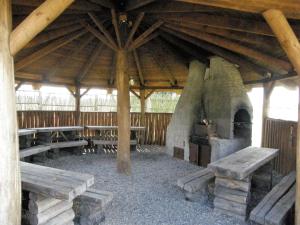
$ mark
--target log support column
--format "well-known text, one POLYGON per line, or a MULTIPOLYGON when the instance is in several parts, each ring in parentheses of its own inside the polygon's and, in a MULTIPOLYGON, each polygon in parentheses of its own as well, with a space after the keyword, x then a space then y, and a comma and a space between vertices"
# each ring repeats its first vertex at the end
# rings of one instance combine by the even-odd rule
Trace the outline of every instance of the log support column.
POLYGON ((0 197, 0 223, 4 225, 20 225, 21 213, 21 187, 19 161, 19 151, 17 129, 17 121, 15 97, 14 69, 13 58, 10 52, 10 46, 9 46, 11 30, 11 1, 5 0, 0 2, 0 88, 1 92, 0 99, 0 123, 1 127, 0 132, 0 197))
MULTIPOLYGON (((277 38, 282 47, 286 53, 294 68, 300 77, 300 45, 300 44, 296 36, 288 22, 282 12, 278 10, 271 9, 263 13, 263 15, 267 22, 270 26, 277 38)), ((300 132, 296 132, 298 133, 297 142, 297 153, 296 168, 297 172, 296 181, 297 185, 296 190, 296 195, 295 224, 300 225, 300 132)), ((300 101, 298 104, 298 131, 300 131, 300 101)), ((299 76, 298 78, 298 83, 300 80, 299 76)), ((299 90, 299 98, 300 96, 300 89, 299 90)), ((298 87, 300 88, 300 82, 298 87)))
POLYGON ((145 91, 146 90, 142 89, 140 91, 140 96, 141 112, 141 126, 145 126, 145 105, 146 101, 145 96, 145 91))
POLYGON ((117 166, 118 172, 127 174, 131 174, 130 151, 130 107, 129 84, 129 80, 128 76, 126 72, 127 64, 127 53, 124 49, 119 49, 116 54, 116 69, 117 89, 118 93, 117 100, 117 109, 118 131, 118 141, 117 162, 117 166))
POLYGON ((75 100, 75 122, 76 126, 80 126, 80 101, 81 97, 80 92, 80 86, 77 85, 75 89, 75 96, 74 94, 75 100))

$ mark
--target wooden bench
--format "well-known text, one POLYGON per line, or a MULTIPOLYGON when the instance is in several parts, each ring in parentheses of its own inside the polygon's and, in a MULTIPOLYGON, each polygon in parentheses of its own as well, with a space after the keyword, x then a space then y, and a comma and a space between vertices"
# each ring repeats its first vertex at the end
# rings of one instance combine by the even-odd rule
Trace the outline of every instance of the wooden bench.
POLYGON ((29 221, 30 225, 58 225, 73 224, 73 221, 75 214, 72 208, 74 199, 85 192, 88 188, 94 184, 94 176, 90 175, 57 169, 36 165, 24 162, 20 162, 21 172, 22 190, 29 192, 28 215, 27 222, 29 221))
POLYGON ((196 172, 188 175, 177 180, 177 184, 181 189, 185 191, 185 196, 187 200, 194 200, 195 196, 193 193, 198 192, 199 192, 199 194, 203 196, 207 195, 207 186, 209 182, 213 181, 214 177, 214 173, 210 170, 206 168, 196 172))
POLYGON ((46 145, 37 145, 39 146, 34 146, 29 148, 23 149, 20 150, 20 158, 23 158, 37 154, 47 151, 51 149, 51 147, 46 145))
POLYGON ((111 203, 113 198, 113 194, 110 192, 98 190, 90 188, 87 191, 75 199, 74 203, 75 219, 76 222, 81 225, 90 225, 99 224, 103 221, 105 220, 105 210, 111 203))
POLYGON ((296 181, 295 172, 292 172, 286 176, 276 185, 250 213, 250 220, 255 222, 259 224, 274 225, 281 225, 285 224, 285 221, 287 214, 295 204, 295 183, 296 181))

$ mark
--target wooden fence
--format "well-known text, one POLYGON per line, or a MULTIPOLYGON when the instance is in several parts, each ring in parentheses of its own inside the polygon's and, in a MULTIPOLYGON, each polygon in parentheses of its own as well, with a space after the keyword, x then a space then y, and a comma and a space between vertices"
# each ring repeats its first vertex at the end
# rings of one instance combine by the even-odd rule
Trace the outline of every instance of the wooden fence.
MULTIPOLYGON (((45 127, 58 126, 75 126, 75 111, 18 111, 18 124, 20 129, 25 128, 45 127)), ((172 114, 168 113, 145 113, 145 125, 146 129, 145 138, 145 144, 151 144, 164 145, 165 143, 166 133, 167 127, 170 121, 172 114)), ((108 126, 113 125, 117 125, 117 116, 116 112, 81 112, 81 126, 90 125, 104 125, 108 126)), ((141 126, 141 113, 131 113, 131 126, 141 126)), ((89 137, 95 134, 91 131, 85 130, 83 133, 84 136, 89 137)))
POLYGON ((291 171, 296 169, 296 153, 297 131, 297 122, 287 121, 272 119, 265 119, 265 126, 262 139, 262 146, 267 147, 280 149, 279 156, 275 160, 275 167, 276 171, 284 175, 291 171))

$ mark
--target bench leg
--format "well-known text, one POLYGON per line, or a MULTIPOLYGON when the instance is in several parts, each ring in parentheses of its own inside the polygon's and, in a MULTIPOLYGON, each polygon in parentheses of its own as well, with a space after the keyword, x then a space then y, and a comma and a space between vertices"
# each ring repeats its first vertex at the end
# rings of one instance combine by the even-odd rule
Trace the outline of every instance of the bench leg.
POLYGON ((208 201, 208 190, 207 188, 203 188, 203 190, 195 192, 190 192, 184 191, 185 199, 188 201, 195 202, 199 202, 204 204, 205 203, 208 201))

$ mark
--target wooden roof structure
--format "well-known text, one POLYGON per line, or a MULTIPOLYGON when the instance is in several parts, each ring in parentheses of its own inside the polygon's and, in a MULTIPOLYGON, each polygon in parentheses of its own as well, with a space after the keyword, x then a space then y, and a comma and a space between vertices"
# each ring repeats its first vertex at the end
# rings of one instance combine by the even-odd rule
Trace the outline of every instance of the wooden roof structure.
MULTIPOLYGON (((18 82, 48 83, 72 86, 115 88, 116 58, 116 51, 121 47, 128 50, 127 73, 131 80, 131 89, 176 89, 184 87, 188 72, 188 62, 194 58, 209 64, 208 58, 213 55, 218 55, 237 65, 240 70, 245 84, 257 83, 290 77, 296 75, 292 66, 268 24, 264 19, 261 13, 266 10, 272 8, 280 9, 289 20, 296 34, 300 39, 300 5, 298 0, 277 1, 263 0, 248 1, 204 0, 124 0, 120 1, 108 0, 77 0, 45 29, 26 45, 15 57, 15 77, 18 82), (124 29, 119 26, 123 23, 127 24, 124 29)), ((43 0, 12 0, 13 24, 13 29, 17 26, 43 2, 43 0)))

